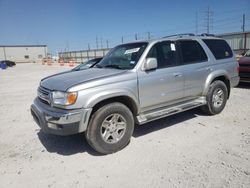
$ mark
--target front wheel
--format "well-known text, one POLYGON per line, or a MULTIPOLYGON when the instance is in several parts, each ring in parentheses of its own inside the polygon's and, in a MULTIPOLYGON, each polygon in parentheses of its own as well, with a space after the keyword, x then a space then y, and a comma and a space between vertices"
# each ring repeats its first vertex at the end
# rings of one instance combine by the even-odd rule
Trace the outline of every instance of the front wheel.
POLYGON ((206 97, 207 103, 207 105, 201 107, 201 110, 205 113, 209 115, 213 115, 218 114, 223 110, 226 104, 228 97, 228 90, 224 82, 220 81, 221 80, 217 80, 213 82, 212 82, 210 86, 209 90, 206 97))
POLYGON ((134 120, 132 112, 128 108, 128 107, 121 103, 115 102, 116 103, 111 103, 103 106, 95 112, 92 116, 89 124, 87 129, 85 133, 86 138, 88 142, 92 147, 94 149, 98 152, 103 154, 107 154, 116 152, 120 150, 126 146, 129 142, 133 132, 134 128, 134 120))

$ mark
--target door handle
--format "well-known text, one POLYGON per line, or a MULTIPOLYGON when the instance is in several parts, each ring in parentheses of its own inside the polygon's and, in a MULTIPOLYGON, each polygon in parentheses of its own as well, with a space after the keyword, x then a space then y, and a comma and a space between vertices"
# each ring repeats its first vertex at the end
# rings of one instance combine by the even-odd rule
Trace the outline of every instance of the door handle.
POLYGON ((182 77, 182 74, 180 73, 173 73, 174 77, 182 77))

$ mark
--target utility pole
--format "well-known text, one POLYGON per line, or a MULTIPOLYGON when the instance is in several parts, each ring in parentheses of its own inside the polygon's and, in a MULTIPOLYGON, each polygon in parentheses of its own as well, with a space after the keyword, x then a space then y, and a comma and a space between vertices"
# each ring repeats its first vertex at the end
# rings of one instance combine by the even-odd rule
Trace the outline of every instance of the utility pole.
POLYGON ((242 27, 242 31, 245 32, 245 14, 243 14, 243 20, 242 27))
POLYGON ((96 36, 96 48, 98 49, 99 48, 98 43, 98 36, 96 36))
POLYGON ((205 18, 206 24, 206 28, 207 34, 209 34, 212 28, 212 19, 213 13, 210 9, 210 8, 209 6, 207 11, 205 11, 206 17, 205 18))
POLYGON ((197 36, 198 34, 198 12, 196 10, 195 19, 195 32, 197 36))
POLYGON ((90 44, 88 43, 87 58, 89 61, 89 54, 90 48, 90 44))
POLYGON ((207 32, 209 35, 210 31, 210 9, 208 6, 207 17, 207 32))
POLYGON ((148 40, 152 39, 151 38, 151 36, 150 32, 147 32, 148 36, 148 40))
POLYGON ((135 34, 135 40, 139 39, 138 38, 137 34, 135 34))
POLYGON ((110 41, 106 40, 107 50, 109 47, 109 42, 110 41))
POLYGON ((124 43, 124 39, 122 35, 121 42, 122 40, 122 45, 124 43))
POLYGON ((6 59, 6 54, 5 47, 3 47, 4 55, 5 61, 6 59))
POLYGON ((100 41, 101 43, 101 50, 103 47, 103 43, 102 36, 100 40, 102 41, 100 41))
POLYGON ((66 44, 67 51, 69 51, 70 45, 69 46, 69 41, 67 39, 66 44))

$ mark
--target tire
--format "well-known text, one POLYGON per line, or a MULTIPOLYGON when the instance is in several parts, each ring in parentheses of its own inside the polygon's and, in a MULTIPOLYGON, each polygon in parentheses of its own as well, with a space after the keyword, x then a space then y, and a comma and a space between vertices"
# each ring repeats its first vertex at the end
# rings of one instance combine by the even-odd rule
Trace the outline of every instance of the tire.
POLYGON ((124 148, 129 142, 133 133, 134 129, 134 120, 132 112, 128 108, 128 107, 120 103, 116 102, 115 103, 111 103, 103 106, 96 111, 92 116, 89 124, 85 134, 86 139, 90 146, 95 150, 100 153, 104 154, 108 154, 116 152, 124 148))
POLYGON ((228 90, 224 82, 219 80, 215 80, 217 81, 212 82, 209 88, 209 90, 206 97, 207 103, 206 105, 201 107, 201 110, 206 114, 211 115, 215 115, 220 113, 224 108, 226 104, 228 97, 228 90))

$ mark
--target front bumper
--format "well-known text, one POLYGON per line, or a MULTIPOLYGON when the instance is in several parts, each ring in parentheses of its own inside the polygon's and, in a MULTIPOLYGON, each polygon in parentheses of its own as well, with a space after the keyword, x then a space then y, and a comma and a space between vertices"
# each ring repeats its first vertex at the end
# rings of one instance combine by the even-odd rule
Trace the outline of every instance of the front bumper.
POLYGON ((250 82, 250 68, 248 72, 240 72, 239 77, 240 75, 240 82, 250 82))
POLYGON ((49 105, 43 103, 37 98, 36 98, 31 106, 31 113, 35 121, 39 126, 42 130, 43 132, 51 134, 62 135, 70 135, 78 133, 83 132, 86 130, 89 118, 92 110, 91 108, 87 109, 67 110, 50 107, 49 105))
POLYGON ((240 82, 250 82, 250 64, 240 64, 239 73, 240 78, 240 82))

